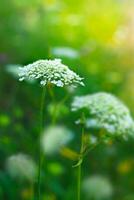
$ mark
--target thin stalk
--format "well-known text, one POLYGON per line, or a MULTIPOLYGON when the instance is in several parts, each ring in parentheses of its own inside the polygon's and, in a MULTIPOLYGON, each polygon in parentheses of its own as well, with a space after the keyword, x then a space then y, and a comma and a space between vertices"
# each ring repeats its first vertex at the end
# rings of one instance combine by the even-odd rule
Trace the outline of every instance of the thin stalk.
POLYGON ((77 200, 80 200, 81 196, 81 164, 79 164, 78 169, 78 183, 77 188, 78 186, 77 193, 77 200))
POLYGON ((56 116, 57 112, 56 114, 57 106, 55 99, 55 95, 53 89, 53 87, 50 83, 48 86, 48 91, 52 100, 52 101, 54 105, 54 111, 52 119, 51 124, 54 125, 56 121, 56 116))
POLYGON ((77 187, 77 200, 80 200, 81 198, 81 177, 82 167, 83 157, 82 153, 84 148, 84 126, 82 129, 81 144, 80 155, 78 163, 79 163, 78 166, 78 177, 77 184, 78 182, 77 187))
POLYGON ((41 97, 40 112, 40 123, 39 138, 39 144, 38 149, 39 147, 38 151, 39 149, 39 155, 38 153, 39 158, 38 163, 38 200, 42 199, 41 198, 40 184, 41 182, 41 156, 42 158, 41 154, 40 139, 41 134, 43 130, 43 124, 44 120, 43 115, 43 111, 45 96, 45 92, 46 90, 44 86, 43 89, 41 97))
POLYGON ((52 125, 55 125, 57 120, 57 109, 62 105, 65 103, 69 96, 70 95, 66 95, 59 103, 56 102, 55 95, 53 88, 53 86, 52 85, 48 85, 48 91, 52 100, 52 101, 54 105, 54 111, 52 119, 52 123, 51 121, 52 125))
POLYGON ((64 104, 68 97, 68 95, 67 95, 58 103, 55 102, 55 111, 53 115, 52 122, 53 126, 56 122, 57 120, 57 111, 58 107, 59 107, 64 104))
POLYGON ((33 182, 30 182, 30 185, 31 195, 30 199, 33 200, 34 200, 34 187, 33 182))

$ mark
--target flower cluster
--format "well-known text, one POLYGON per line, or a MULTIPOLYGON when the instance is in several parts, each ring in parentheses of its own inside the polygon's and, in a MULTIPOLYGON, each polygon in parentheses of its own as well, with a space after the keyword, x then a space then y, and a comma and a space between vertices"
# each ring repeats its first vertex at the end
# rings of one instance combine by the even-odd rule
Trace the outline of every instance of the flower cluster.
POLYGON ((45 154, 50 155, 52 155, 58 152, 59 152, 59 150, 67 144, 73 137, 73 136, 72 132, 65 127, 63 126, 49 126, 44 132, 41 139, 41 145, 43 150, 45 154))
POLYGON ((34 181, 35 179, 37 169, 36 165, 33 160, 32 160, 30 156, 23 154, 18 154, 16 155, 11 156, 7 159, 6 164, 6 168, 9 173, 12 177, 26 180, 30 181, 34 181))
POLYGON ((101 92, 95 94, 78 97, 75 97, 73 102, 72 105, 72 110, 75 111, 82 109, 86 109, 89 113, 89 117, 86 121, 86 125, 87 127, 103 129, 107 131, 109 133, 114 136, 118 136, 122 135, 125 139, 126 138, 130 135, 134 134, 134 122, 127 107, 119 100, 114 96, 110 94, 101 92))
POLYGON ((39 60, 33 63, 20 68, 19 76, 20 78, 19 80, 21 81, 25 79, 28 79, 33 80, 38 79, 40 80, 40 84, 44 86, 48 83, 51 83, 59 87, 62 87, 68 85, 73 85, 75 86, 77 84, 84 85, 82 81, 83 78, 82 78, 74 72, 68 68, 69 67, 63 64, 62 63, 60 59, 55 59, 53 60, 39 60))
POLYGON ((84 181, 83 179, 82 187, 83 191, 86 195, 87 199, 92 199, 101 200, 108 199, 112 196, 113 192, 113 188, 110 181, 106 178, 100 175, 94 175, 90 177, 85 179, 84 181))

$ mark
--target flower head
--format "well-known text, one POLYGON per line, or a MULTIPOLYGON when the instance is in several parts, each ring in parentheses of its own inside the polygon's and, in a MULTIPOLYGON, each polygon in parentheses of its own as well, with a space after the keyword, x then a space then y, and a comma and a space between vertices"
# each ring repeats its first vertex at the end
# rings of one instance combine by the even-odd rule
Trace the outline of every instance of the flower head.
POLYGON ((23 179, 31 181, 34 181, 35 180, 36 172, 36 165, 33 160, 32 160, 30 156, 23 154, 19 154, 11 156, 7 159, 6 163, 6 166, 7 170, 12 177, 17 178, 23 179))
POLYGON ((92 199, 101 200, 108 199, 112 196, 113 192, 113 188, 109 180, 106 178, 102 176, 98 175, 94 175, 90 177, 85 179, 82 184, 82 187, 83 191, 86 195, 87 199, 92 199))
POLYGON ((49 126, 45 131, 42 136, 41 141, 42 148, 45 153, 45 154, 50 155, 52 155, 56 153, 63 147, 71 140, 73 136, 72 132, 65 127, 63 126, 49 126))
POLYGON ((81 77, 71 70, 66 65, 62 64, 61 59, 56 59, 52 60, 39 60, 33 63, 20 68, 19 76, 20 78, 19 80, 21 81, 25 79, 29 79, 31 80, 38 79, 40 80, 40 84, 44 86, 48 83, 51 83, 59 87, 62 87, 68 85, 75 85, 77 84, 84 85, 82 81, 83 80, 81 77))
POLYGON ((118 99, 114 96, 110 94, 101 92, 95 94, 78 97, 75 97, 73 102, 72 105, 72 110, 75 111, 83 109, 85 109, 88 111, 89 115, 85 123, 88 128, 92 128, 103 129, 107 131, 109 133, 114 136, 119 136, 121 135, 126 138, 129 134, 130 135, 134 134, 134 122, 130 114, 130 112, 128 108, 118 99))

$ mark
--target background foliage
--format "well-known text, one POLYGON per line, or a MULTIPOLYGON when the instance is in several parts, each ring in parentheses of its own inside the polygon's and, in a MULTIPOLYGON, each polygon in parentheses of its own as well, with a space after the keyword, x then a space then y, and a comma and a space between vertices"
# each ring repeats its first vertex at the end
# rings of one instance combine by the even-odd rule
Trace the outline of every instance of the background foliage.
MULTIPOLYGON (((7 173, 5 167, 5 161, 9 156, 18 152, 22 152, 31 155, 36 162, 37 158, 36 154, 37 148, 36 143, 38 135, 38 117, 40 102, 41 87, 34 83, 20 83, 14 73, 15 64, 19 64, 24 65, 39 59, 53 58, 58 57, 62 58, 63 62, 68 65, 79 74, 85 78, 85 87, 79 87, 75 90, 74 95, 81 95, 102 91, 110 92, 121 98, 128 106, 134 116, 134 92, 133 88, 134 80, 134 27, 133 1, 121 0, 58 0, 9 0, 2 0, 0 8, 0 40, 0 123, 0 199, 9 199, 13 200, 18 199, 30 199, 31 189, 28 183, 13 180, 7 173), (12 66, 13 75, 8 72, 9 64, 12 66)), ((132 140, 127 142, 118 142, 111 144, 101 145, 89 154, 84 163, 83 170, 83 177, 87 177, 93 174, 100 174, 109 178, 114 187, 114 193, 112 199, 123 200, 129 200, 134 199, 134 146, 132 140)), ((75 170, 71 168, 75 161, 67 158, 71 155, 62 155, 58 154, 52 158, 48 158, 45 177, 45 182, 42 186, 42 190, 44 194, 43 198, 52 200, 61 199, 68 200, 75 199, 76 186, 76 177, 75 170)), ((70 146, 71 149, 79 152, 81 131, 79 127, 75 125, 76 116, 70 112, 70 103, 72 100, 72 94, 69 94, 69 98, 59 111, 57 123, 70 127, 74 133, 74 138, 70 146)), ((45 105, 45 126, 51 123, 51 117, 53 113, 52 105, 50 103, 50 94, 48 94, 45 105)), ((62 89, 58 89, 54 88, 55 100, 58 103, 65 95, 66 91, 62 89)))

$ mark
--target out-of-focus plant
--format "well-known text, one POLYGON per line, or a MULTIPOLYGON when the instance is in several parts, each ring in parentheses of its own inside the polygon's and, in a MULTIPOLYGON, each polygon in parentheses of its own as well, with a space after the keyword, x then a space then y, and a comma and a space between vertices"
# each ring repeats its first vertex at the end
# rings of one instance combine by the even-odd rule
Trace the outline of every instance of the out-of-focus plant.
POLYGON ((134 137, 134 122, 132 118, 129 110, 119 99, 112 95, 107 93, 101 92, 99 93, 95 93, 95 94, 77 97, 75 97, 73 102, 72 105, 72 111, 78 111, 81 116, 77 121, 76 123, 78 124, 82 124, 82 130, 81 145, 80 154, 78 162, 75 166, 77 167, 78 165, 78 200, 80 199, 80 195, 81 175, 81 165, 83 161, 84 156, 93 148, 97 146, 100 142, 111 141, 109 140, 114 139, 121 138, 126 139, 130 137, 134 137), (84 129, 86 128, 90 129, 93 133, 96 129, 97 131, 96 135, 98 139, 94 138, 95 139, 93 144, 90 142, 91 138, 89 140, 85 140, 84 133, 84 129))
POLYGON ((30 156, 23 154, 16 154, 18 155, 13 155, 8 158, 6 162, 6 168, 10 175, 14 178, 19 179, 26 180, 30 182, 34 182, 36 179, 37 171, 37 167, 35 163, 31 158, 30 156))
POLYGON ((72 141, 73 133, 65 127, 63 126, 51 126, 47 128, 42 135, 41 140, 41 144, 43 151, 45 154, 46 155, 53 155, 59 152, 61 149, 62 148, 67 145, 67 144, 71 139, 72 141))
POLYGON ((59 57, 62 58, 60 57, 71 59, 75 59, 79 58, 79 52, 72 48, 68 47, 54 47, 52 50, 52 55, 57 56, 55 57, 59 57))
MULTIPOLYGON (((110 94, 101 92, 103 93, 98 93, 96 94, 78 97, 75 97, 74 101, 72 104, 72 109, 73 111, 82 110, 87 110, 87 116, 84 123, 85 123, 86 127, 91 128, 89 127, 105 130, 105 134, 107 133, 110 138, 117 137, 129 138, 127 137, 131 135, 133 136, 134 134, 134 122, 130 113, 129 109, 119 100, 114 96, 110 94), (90 117, 93 120, 95 121, 90 121, 90 117), (89 120, 87 119, 88 117, 89 115, 89 120)), ((81 123, 81 119, 77 121, 77 123, 81 123)), ((104 134, 100 135, 103 136, 103 135, 104 134)))
POLYGON ((83 195, 84 195, 86 200, 92 199, 95 200, 106 200, 110 199, 111 195, 112 197, 113 191, 113 187, 111 183, 107 178, 100 175, 91 175, 93 176, 84 179, 82 183, 82 185, 83 195))

